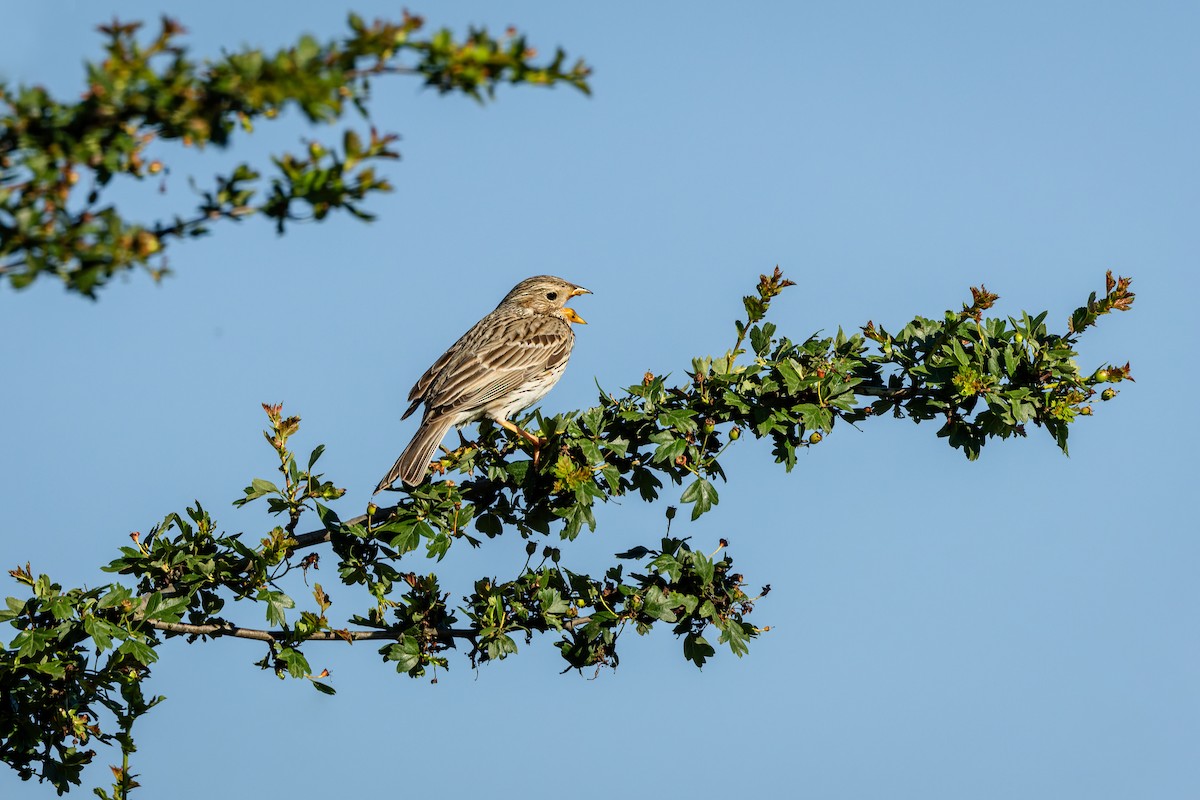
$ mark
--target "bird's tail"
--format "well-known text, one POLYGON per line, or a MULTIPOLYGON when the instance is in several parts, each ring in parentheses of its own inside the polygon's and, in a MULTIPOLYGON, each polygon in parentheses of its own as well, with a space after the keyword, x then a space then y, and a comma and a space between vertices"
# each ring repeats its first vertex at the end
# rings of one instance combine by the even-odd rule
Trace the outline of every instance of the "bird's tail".
POLYGON ((434 453, 453 423, 453 417, 441 417, 436 419, 423 421, 414 437, 389 471, 375 489, 375 494, 390 486, 399 478, 405 485, 416 486, 422 482, 434 453))

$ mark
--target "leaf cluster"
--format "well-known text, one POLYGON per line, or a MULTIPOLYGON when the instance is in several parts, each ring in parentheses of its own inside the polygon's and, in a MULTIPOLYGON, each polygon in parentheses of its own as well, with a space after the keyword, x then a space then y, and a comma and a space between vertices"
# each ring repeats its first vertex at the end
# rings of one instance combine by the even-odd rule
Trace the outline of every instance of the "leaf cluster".
POLYGON ((183 201, 174 216, 153 221, 135 220, 108 199, 119 178, 138 183, 154 182, 167 193, 169 166, 150 152, 156 142, 177 142, 186 147, 227 147, 239 131, 247 134, 293 108, 315 125, 333 126, 353 107, 367 121, 372 79, 389 74, 411 74, 441 93, 459 92, 482 102, 501 84, 569 85, 588 93, 589 68, 580 60, 568 67, 562 50, 543 63, 524 36, 511 29, 499 38, 474 27, 461 39, 445 29, 426 34, 423 19, 406 13, 398 23, 350 16, 348 35, 325 43, 305 35, 295 45, 271 53, 245 48, 205 62, 191 58, 179 39, 185 31, 176 21, 163 17, 158 33, 146 41, 138 36, 142 24, 114 22, 99 29, 106 39, 104 60, 86 64, 86 90, 78 101, 63 102, 41 86, 0 87, 0 274, 18 289, 46 274, 58 275, 68 289, 90 297, 115 274, 140 267, 157 280, 168 272, 167 252, 174 242, 207 234, 215 222, 260 216, 271 221, 280 233, 291 222, 323 219, 339 209, 366 221, 373 217, 362 205, 373 194, 393 188, 376 170, 379 162, 397 158, 396 135, 346 128, 335 143, 310 140, 302 153, 275 154, 273 175, 243 162, 216 178, 210 188, 198 188, 196 202, 183 201))
POLYGON ((140 604, 128 589, 120 585, 66 590, 45 575, 34 577, 27 564, 8 573, 30 593, 25 599, 9 597, 0 614, 0 622, 12 624, 19 632, 0 653, 0 756, 24 780, 36 776, 54 786, 61 794, 80 781, 80 773, 96 754, 86 746, 94 742, 120 746, 125 762, 122 768, 114 768, 114 792, 125 792, 137 784, 127 767, 128 755, 136 749, 132 735, 133 722, 164 698, 144 696, 142 687, 156 658, 156 632, 144 624, 146 614, 162 620, 177 619, 182 605, 154 592, 140 604), (100 725, 103 711, 111 717, 114 727, 104 731, 100 725))
POLYGON ((596 407, 551 417, 534 412, 520 422, 546 439, 535 462, 527 441, 489 423, 480 424, 477 438, 443 454, 425 484, 397 494, 397 502, 343 521, 333 507, 345 491, 314 470, 324 447, 299 460, 291 448, 301 420, 265 404, 277 479, 254 478, 234 505, 262 502, 281 522, 252 545, 242 534, 225 534, 200 503, 138 535, 106 569, 137 582, 67 592, 25 569, 12 573, 34 593, 27 599, 9 598, 6 619, 17 631, 0 666, 8 762, 25 774, 67 781, 92 755, 73 744, 82 736, 123 743, 133 719, 150 708, 139 691, 162 637, 183 636, 194 642, 230 636, 259 640, 267 649, 258 665, 281 677, 304 678, 321 692, 333 693, 326 671, 314 676, 305 649, 313 642, 375 640, 382 660, 409 677, 436 676, 459 650, 473 667, 509 658, 540 635, 551 637, 569 670, 618 666, 620 637, 630 629, 643 636, 662 624, 681 640, 683 657, 700 667, 723 645, 738 657, 766 629, 752 622, 754 607, 770 586, 750 595, 723 539, 710 555, 669 532, 677 510, 668 506, 666 536, 615 555, 615 563, 596 576, 572 568, 564 553, 572 540, 597 528, 596 505, 629 496, 655 502, 672 484, 693 520, 718 506, 723 454, 745 436, 768 440, 775 460, 791 471, 802 451, 822 443, 842 423, 860 425, 884 415, 940 423, 938 434, 973 459, 990 440, 1027 435, 1028 426, 1045 428, 1065 452, 1070 424, 1090 414, 1093 395, 1116 396, 1106 385, 1131 379, 1128 365, 1083 372, 1074 361, 1078 337, 1102 315, 1131 305, 1128 279, 1108 277, 1105 297, 1089 299, 1063 334, 1049 331, 1045 314, 986 318, 997 296, 976 288, 969 303, 936 319, 917 316, 893 333, 870 322, 858 333, 790 340, 765 319, 774 298, 791 285, 777 268, 744 301, 745 317, 735 323, 733 346, 720 355, 697 358, 678 381, 651 372, 616 396, 602 390, 596 407), (512 577, 482 576, 458 596, 442 588, 437 575, 415 565, 442 561, 453 548, 508 536, 523 544, 526 564, 512 577), (326 545, 340 583, 362 589, 362 606, 331 616, 332 599, 318 582, 311 587, 312 602, 301 608, 282 579, 293 570, 315 575, 326 545), (223 616, 229 606, 258 606, 268 628, 248 628, 223 616), (119 723, 114 733, 102 732, 91 708, 109 709, 119 723), (310 513, 321 521, 317 529, 297 534, 299 522, 310 513))

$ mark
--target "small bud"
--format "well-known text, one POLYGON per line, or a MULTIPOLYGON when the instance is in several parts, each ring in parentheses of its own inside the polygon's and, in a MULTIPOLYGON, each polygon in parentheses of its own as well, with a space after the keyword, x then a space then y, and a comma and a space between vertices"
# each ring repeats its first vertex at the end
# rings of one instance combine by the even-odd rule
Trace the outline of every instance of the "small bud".
POLYGON ((735 441, 739 439, 741 434, 740 428, 734 426, 729 432, 729 438, 731 441, 735 441))
POLYGON ((378 506, 373 502, 369 502, 366 511, 368 516, 372 516, 378 512, 378 506))
POLYGON ((668 506, 666 510, 666 517, 668 520, 672 520, 675 518, 677 510, 675 506, 668 506))
POLYGON ((158 160, 153 160, 148 166, 148 170, 150 174, 157 174, 161 172, 163 168, 162 162, 158 160))
POLYGON ((161 250, 161 243, 158 237, 147 231, 140 231, 137 236, 135 244, 138 254, 144 257, 151 255, 161 250))

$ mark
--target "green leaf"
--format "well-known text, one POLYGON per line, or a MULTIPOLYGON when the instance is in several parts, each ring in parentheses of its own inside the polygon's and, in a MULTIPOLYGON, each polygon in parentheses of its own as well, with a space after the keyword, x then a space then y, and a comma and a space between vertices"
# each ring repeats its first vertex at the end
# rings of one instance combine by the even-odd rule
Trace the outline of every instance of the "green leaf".
POLYGON ((97 605, 100 608, 112 608, 131 598, 133 593, 127 588, 118 584, 114 584, 111 588, 99 601, 97 605))
POLYGON ((702 582, 702 586, 707 586, 711 584, 714 576, 715 567, 714 562, 702 553, 693 551, 691 555, 692 565, 693 569, 702 582))
POLYGON ((801 385, 803 380, 798 369, 798 363, 793 359, 789 358, 779 362, 776 366, 778 371, 783 379, 786 390, 789 395, 795 395, 801 385))
POLYGON ((580 449, 585 458, 588 465, 595 465, 605 462, 604 457, 597 443, 587 439, 582 439, 578 441, 580 449))
POLYGON ((124 631, 116 626, 93 616, 88 615, 83 618, 83 627, 85 631, 93 640, 98 651, 102 652, 111 648, 113 638, 121 635, 124 631))
POLYGON ((290 647, 285 647, 280 649, 278 657, 292 677, 299 678, 307 676, 311 671, 309 663, 304 655, 300 651, 290 647))
POLYGON ((497 515, 490 513, 486 513, 475 518, 475 526, 477 530, 491 538, 501 535, 503 532, 503 523, 497 515))
POLYGON ((762 356, 767 352, 770 347, 776 327, 773 323, 765 323, 761 326, 754 326, 750 328, 749 336, 752 347, 756 355, 762 356))
POLYGON ((807 429, 828 432, 832 427, 832 413, 827 409, 811 403, 805 403, 796 406, 794 410, 807 429))
POLYGON ((663 553, 653 560, 649 566, 661 573, 666 574, 670 577, 673 582, 678 581, 683 572, 683 565, 672 555, 668 553, 663 553))
POLYGON ((321 503, 317 502, 316 505, 317 514, 323 525, 327 530, 334 531, 341 527, 342 524, 339 517, 333 510, 321 503))
POLYGON ((117 651, 117 652, 129 655, 143 665, 148 665, 157 661, 158 657, 156 651, 146 643, 133 638, 129 638, 124 641, 117 651))
POLYGON ((752 629, 749 624, 735 620, 727 620, 722 627, 722 631, 718 641, 723 644, 727 644, 732 652, 740 658, 747 653, 749 649, 748 644, 752 629))
POLYGON ((673 605, 659 587, 651 586, 643 596, 643 603, 641 611, 647 615, 659 620, 670 623, 677 622, 677 617, 673 610, 673 605))
POLYGON ((494 635, 487 639, 486 650, 489 660, 500 660, 518 652, 518 648, 516 642, 509 636, 505 634, 494 635))
POLYGON ((311 471, 312 468, 323 453, 326 445, 320 444, 311 453, 308 463, 308 467, 311 471))
POLYGON ((698 667, 702 667, 708 658, 715 654, 715 650, 703 637, 694 633, 690 633, 684 638, 683 649, 685 657, 691 661, 698 667))
POLYGON ((414 677, 420 671, 422 656, 419 643, 415 637, 404 635, 395 643, 387 647, 385 651, 385 659, 396 662, 397 672, 414 674, 414 677))
POLYGON ((562 597, 558 590, 553 588, 546 588, 538 592, 538 600, 542 608, 542 615, 562 615, 567 611, 570 605, 566 599, 562 597))
POLYGON ((695 520, 719 502, 717 490, 709 481, 703 478, 698 478, 687 487, 680 498, 682 503, 694 503, 691 519, 695 520))
POLYGON ((684 433, 690 433, 698 430, 698 426, 695 420, 695 412, 690 409, 672 409, 674 410, 664 411, 658 415, 658 421, 662 427, 676 429, 684 433))
MULTIPOLYGON (((682 438, 671 438, 658 446, 650 459, 651 463, 672 463, 681 455, 686 451, 688 444, 686 440, 682 438)), ((667 436, 671 436, 668 432, 667 436)))
POLYGON ((266 620, 272 624, 283 625, 286 621, 285 610, 294 608, 295 604, 293 600, 283 592, 261 589, 256 596, 256 600, 266 603, 266 620))

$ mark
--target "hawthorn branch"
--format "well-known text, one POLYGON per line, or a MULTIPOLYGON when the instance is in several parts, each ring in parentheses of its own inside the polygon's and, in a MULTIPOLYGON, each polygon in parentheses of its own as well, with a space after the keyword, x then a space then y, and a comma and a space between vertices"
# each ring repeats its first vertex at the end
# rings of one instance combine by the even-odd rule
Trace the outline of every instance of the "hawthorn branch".
POLYGON ((930 392, 914 387, 890 388, 876 385, 860 384, 854 387, 855 394, 894 400, 904 400, 922 396, 932 396, 930 392))
MULTIPOLYGON (((295 637, 294 632, 283 630, 269 630, 245 628, 226 622, 201 624, 176 623, 150 619, 145 622, 158 630, 180 634, 217 637, 228 636, 263 641, 292 641, 295 637)), ((352 631, 317 631, 305 636, 303 641, 322 641, 397 640, 396 633, 386 630, 356 630, 352 631)), ((477 633, 469 629, 446 629, 438 632, 443 640, 474 637, 477 633)))
MULTIPOLYGON (((246 628, 225 622, 217 622, 205 624, 196 624, 169 622, 149 618, 146 623, 158 630, 185 635, 218 637, 227 636, 262 641, 290 641, 294 638, 294 632, 283 630, 270 630, 246 628)), ((316 631, 303 637, 303 641, 331 641, 394 640, 398 638, 395 632, 387 630, 344 630, 340 631, 316 631)), ((478 630, 461 628, 438 630, 440 640, 449 641, 457 638, 474 640, 478 635, 478 630)), ((591 617, 581 617, 564 623, 563 628, 570 631, 591 621, 591 617)))
MULTIPOLYGON (((295 544, 291 546, 292 551, 314 546, 330 541, 332 533, 331 528, 323 528, 293 536, 295 544)), ((385 519, 394 508, 381 509, 373 515, 364 514, 341 522, 343 526, 349 526, 364 523, 375 516, 385 519)))

